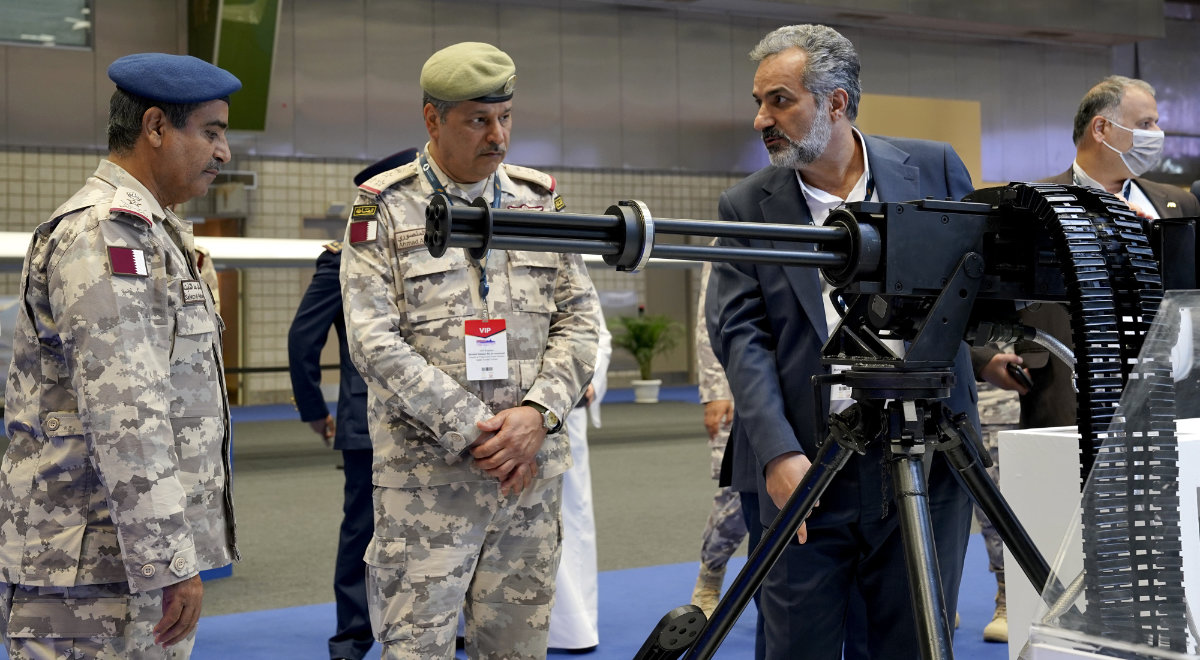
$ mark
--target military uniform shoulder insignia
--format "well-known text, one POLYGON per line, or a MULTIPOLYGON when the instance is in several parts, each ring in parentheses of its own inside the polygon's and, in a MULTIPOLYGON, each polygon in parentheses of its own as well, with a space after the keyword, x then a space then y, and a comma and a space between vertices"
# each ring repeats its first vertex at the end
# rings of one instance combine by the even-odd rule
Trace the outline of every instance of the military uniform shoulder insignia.
POLYGON ((351 221, 372 219, 377 218, 379 206, 378 204, 357 204, 352 207, 351 221))
POLYGON ((147 203, 140 194, 129 188, 119 188, 117 191, 109 210, 111 212, 128 214, 140 219, 149 225, 153 225, 153 215, 147 203))
POLYGON ((72 213, 95 206, 103 204, 111 205, 112 195, 111 190, 103 190, 94 189, 81 191, 58 207, 51 216, 52 220, 61 218, 72 213))
POLYGON ((362 220, 352 220, 349 224, 348 236, 351 246, 374 241, 378 234, 378 220, 372 216, 370 219, 362 220))
POLYGON ((414 161, 381 173, 372 177, 358 186, 362 190, 373 195, 378 195, 390 187, 417 175, 419 171, 417 163, 414 161))
POLYGON ((325 250, 333 254, 339 254, 342 248, 342 242, 338 240, 329 242, 323 246, 325 250))
POLYGON ((537 185, 550 193, 554 193, 556 186, 556 180, 550 175, 531 168, 503 163, 506 173, 512 178, 537 185))
POLYGON ((107 250, 112 274, 117 275, 125 275, 145 277, 149 275, 148 262, 142 249, 119 246, 107 246, 107 250))

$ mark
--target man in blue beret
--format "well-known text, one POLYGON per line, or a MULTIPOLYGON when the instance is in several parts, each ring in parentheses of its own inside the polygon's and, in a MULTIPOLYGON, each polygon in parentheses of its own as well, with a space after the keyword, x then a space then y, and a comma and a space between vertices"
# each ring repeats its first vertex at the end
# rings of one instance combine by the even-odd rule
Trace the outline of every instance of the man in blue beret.
POLYGON ((229 409, 222 371, 221 330, 211 291, 201 278, 190 224, 173 213, 173 206, 204 194, 230 153, 226 138, 229 98, 242 84, 231 74, 193 57, 140 53, 116 60, 107 71, 118 87, 110 101, 109 153, 81 189, 36 229, 22 270, 21 300, 8 379, 5 424, 10 443, 0 471, 0 627, 11 658, 179 658, 189 656, 203 601, 199 571, 226 565, 238 557, 229 480, 229 409))

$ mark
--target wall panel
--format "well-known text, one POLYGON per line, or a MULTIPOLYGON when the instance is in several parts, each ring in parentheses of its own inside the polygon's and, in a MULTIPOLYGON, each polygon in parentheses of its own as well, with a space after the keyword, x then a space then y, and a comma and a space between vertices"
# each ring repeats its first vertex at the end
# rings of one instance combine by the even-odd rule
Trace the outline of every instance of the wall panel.
POLYGON ((372 159, 379 159, 408 147, 423 148, 427 138, 421 117, 421 91, 419 81, 421 66, 434 50, 433 35, 433 2, 406 0, 392 0, 385 2, 367 2, 365 39, 366 53, 366 155, 372 159))
POLYGON ((731 44, 732 98, 732 137, 734 146, 730 158, 730 168, 735 171, 752 172, 764 167, 768 162, 761 135, 752 127, 757 108, 752 98, 753 80, 757 65, 749 57, 749 53, 766 33, 778 26, 774 23, 750 19, 734 19, 732 25, 731 44))
POLYGON ((295 155, 304 156, 338 155, 362 158, 366 156, 365 141, 366 111, 365 79, 361 72, 365 69, 364 6, 358 2, 327 2, 320 0, 291 0, 295 7, 294 40, 294 83, 295 87, 294 132, 295 155))
POLYGON ((457 0, 442 0, 433 2, 433 18, 431 24, 433 31, 433 51, 463 41, 480 41, 497 45, 500 36, 499 21, 501 2, 465 2, 457 0))
POLYGON ((621 167, 637 169, 671 169, 679 167, 678 134, 675 129, 679 106, 678 81, 677 21, 673 13, 623 7, 619 9, 620 87, 621 109, 620 119, 621 167))
MULTIPOLYGON (((285 1, 281 3, 274 58, 274 65, 268 99, 266 129, 260 132, 245 132, 233 131, 228 135, 233 152, 257 155, 290 156, 295 155, 295 144, 294 140, 296 101, 295 72, 296 26, 297 18, 295 2, 285 1)), ((234 98, 230 101, 236 103, 238 99, 234 98)))
POLYGON ((109 96, 114 88, 106 76, 100 81, 92 70, 93 55, 91 51, 25 47, 9 47, 7 61, 8 129, 12 144, 59 146, 97 145, 97 120, 95 106, 92 101, 96 84, 105 84, 109 96))
POLYGON ((8 120, 8 82, 9 78, 8 67, 8 54, 12 48, 0 48, 0 141, 6 144, 15 142, 10 136, 8 120))
POLYGON ((517 85, 514 100, 513 129, 510 154, 511 162, 533 166, 553 165, 563 162, 563 98, 561 54, 563 46, 559 25, 561 12, 555 8, 503 5, 499 19, 500 36, 497 45, 512 57, 517 67, 517 85))
POLYGON ((621 164, 621 66, 618 13, 604 8, 572 7, 563 9, 561 21, 562 47, 560 51, 561 69, 563 166, 588 168, 617 167, 621 164))
POLYGON ((678 104, 677 113, 678 153, 677 168, 690 171, 723 171, 729 168, 729 154, 734 153, 736 128, 742 124, 734 119, 732 28, 727 18, 715 20, 699 20, 680 23, 678 34, 678 104))

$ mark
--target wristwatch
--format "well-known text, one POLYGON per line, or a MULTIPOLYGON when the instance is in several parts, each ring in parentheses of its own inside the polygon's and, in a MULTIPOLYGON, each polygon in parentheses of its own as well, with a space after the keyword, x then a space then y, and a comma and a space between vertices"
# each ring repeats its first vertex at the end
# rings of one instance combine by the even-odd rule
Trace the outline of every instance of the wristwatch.
POLYGON ((548 434, 555 433, 561 429, 563 423, 561 419, 555 412, 536 402, 530 401, 525 401, 523 405, 533 408, 541 414, 544 428, 548 434))

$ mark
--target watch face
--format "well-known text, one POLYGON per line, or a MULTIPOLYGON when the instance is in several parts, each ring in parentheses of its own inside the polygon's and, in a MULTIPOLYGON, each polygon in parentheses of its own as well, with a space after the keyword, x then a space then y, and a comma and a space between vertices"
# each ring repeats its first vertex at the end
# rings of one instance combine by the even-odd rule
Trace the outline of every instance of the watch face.
POLYGON ((548 410, 543 414, 544 420, 544 426, 549 430, 555 429, 559 424, 559 417, 552 411, 548 410))

